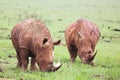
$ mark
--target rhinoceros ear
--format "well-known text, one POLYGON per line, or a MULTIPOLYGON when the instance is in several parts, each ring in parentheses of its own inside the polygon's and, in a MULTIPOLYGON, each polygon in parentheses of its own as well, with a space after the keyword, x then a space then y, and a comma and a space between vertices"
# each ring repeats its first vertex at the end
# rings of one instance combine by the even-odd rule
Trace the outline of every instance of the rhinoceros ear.
POLYGON ((61 42, 61 40, 57 40, 59 41, 54 41, 53 44, 56 45, 60 44, 61 42))
POLYGON ((47 37, 46 39, 45 37, 43 40, 43 45, 47 43, 48 41, 47 37))

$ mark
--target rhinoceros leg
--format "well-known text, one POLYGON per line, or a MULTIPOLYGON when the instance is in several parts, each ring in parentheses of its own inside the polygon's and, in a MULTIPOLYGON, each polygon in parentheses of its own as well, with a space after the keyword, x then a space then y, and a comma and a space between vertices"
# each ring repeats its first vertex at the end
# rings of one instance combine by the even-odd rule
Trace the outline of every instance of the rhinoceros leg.
POLYGON ((20 68, 21 66, 21 61, 19 52, 17 52, 17 58, 18 62, 17 67, 20 68))
POLYGON ((17 54, 17 58, 18 62, 17 67, 20 68, 21 66, 21 62, 19 50, 18 44, 16 42, 18 41, 12 41, 13 44, 17 54))
POLYGON ((36 71, 37 70, 36 63, 36 57, 32 57, 31 60, 31 70, 36 71))
POLYGON ((76 62, 75 61, 77 54, 77 50, 75 46, 71 45, 67 45, 70 55, 70 58, 72 62, 76 62))
POLYGON ((28 57, 29 52, 25 49, 20 49, 20 53, 21 63, 21 68, 22 70, 26 70, 27 69, 29 60, 28 57))

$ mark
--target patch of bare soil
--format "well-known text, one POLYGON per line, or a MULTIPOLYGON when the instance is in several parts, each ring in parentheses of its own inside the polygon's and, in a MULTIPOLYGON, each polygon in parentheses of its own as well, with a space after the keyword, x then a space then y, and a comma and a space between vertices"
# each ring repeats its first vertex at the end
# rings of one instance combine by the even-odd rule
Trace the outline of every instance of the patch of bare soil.
POLYGON ((4 78, 0 78, 0 80, 6 80, 4 78))
POLYGON ((8 55, 9 58, 16 58, 16 56, 14 55, 8 55))
POLYGON ((100 78, 102 80, 106 80, 106 79, 105 75, 95 74, 91 76, 95 77, 93 78, 100 78))
POLYGON ((120 29, 112 29, 115 31, 120 32, 120 29))
POLYGON ((0 78, 0 80, 16 80, 14 79, 10 79, 0 78))
POLYGON ((0 70, 1 73, 3 71, 1 67, 0 70))
POLYGON ((0 64, 9 64, 9 62, 0 62, 0 64))
POLYGON ((0 35, 0 39, 11 39, 11 38, 9 34, 5 36, 0 35))
POLYGON ((0 28, 0 30, 9 30, 11 29, 5 28, 0 28))

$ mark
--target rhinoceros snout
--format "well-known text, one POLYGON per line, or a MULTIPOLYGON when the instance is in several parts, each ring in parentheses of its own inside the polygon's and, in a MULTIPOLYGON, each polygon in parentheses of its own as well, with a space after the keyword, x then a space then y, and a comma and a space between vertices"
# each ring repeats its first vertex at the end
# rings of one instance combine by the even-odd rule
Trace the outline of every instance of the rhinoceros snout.
POLYGON ((43 66, 40 66, 40 70, 44 72, 53 72, 58 70, 62 65, 59 61, 58 63, 54 65, 53 63, 47 64, 43 66))
POLYGON ((93 61, 97 53, 97 51, 93 54, 95 55, 90 55, 86 57, 82 57, 81 59, 82 63, 87 64, 88 64, 92 65, 93 63, 93 61))
POLYGON ((53 71, 53 72, 59 69, 62 65, 58 59, 58 63, 52 66, 51 71, 53 71))

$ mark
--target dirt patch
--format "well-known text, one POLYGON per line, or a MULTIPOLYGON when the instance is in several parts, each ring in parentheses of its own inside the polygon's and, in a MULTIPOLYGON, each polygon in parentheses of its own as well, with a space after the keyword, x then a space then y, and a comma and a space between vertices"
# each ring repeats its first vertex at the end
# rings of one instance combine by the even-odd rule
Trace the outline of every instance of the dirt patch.
POLYGON ((16 80, 14 79, 10 79, 0 78, 0 80, 16 80))
POLYGON ((58 33, 65 33, 65 31, 58 31, 58 33))
POLYGON ((105 22, 114 23, 120 23, 120 21, 109 20, 105 20, 105 22))
POLYGON ((0 80, 6 80, 4 78, 0 78, 0 80))
POLYGON ((11 29, 5 28, 0 28, 0 30, 9 30, 11 29))
POLYGON ((109 66, 101 65, 101 67, 106 68, 112 68, 112 66, 109 66))
POLYGON ((120 32, 120 29, 113 29, 113 31, 115 31, 120 32))
POLYGON ((115 39, 119 39, 120 37, 120 35, 114 35, 108 36, 110 35, 104 36, 105 35, 101 36, 101 40, 102 38, 103 40, 107 38, 110 40, 115 39))
POLYGON ((105 75, 98 74, 94 74, 93 76, 92 74, 93 78, 101 78, 99 79, 105 80, 106 79, 105 75))
POLYGON ((9 58, 16 58, 16 56, 12 55, 8 55, 9 58))
POLYGON ((0 62, 0 64, 9 64, 9 62, 0 62))
POLYGON ((62 19, 58 19, 58 21, 62 21, 62 19))
POLYGON ((0 70, 1 73, 3 71, 1 67, 0 70))
POLYGON ((5 36, 0 36, 0 39, 11 39, 10 35, 9 34, 5 36))

